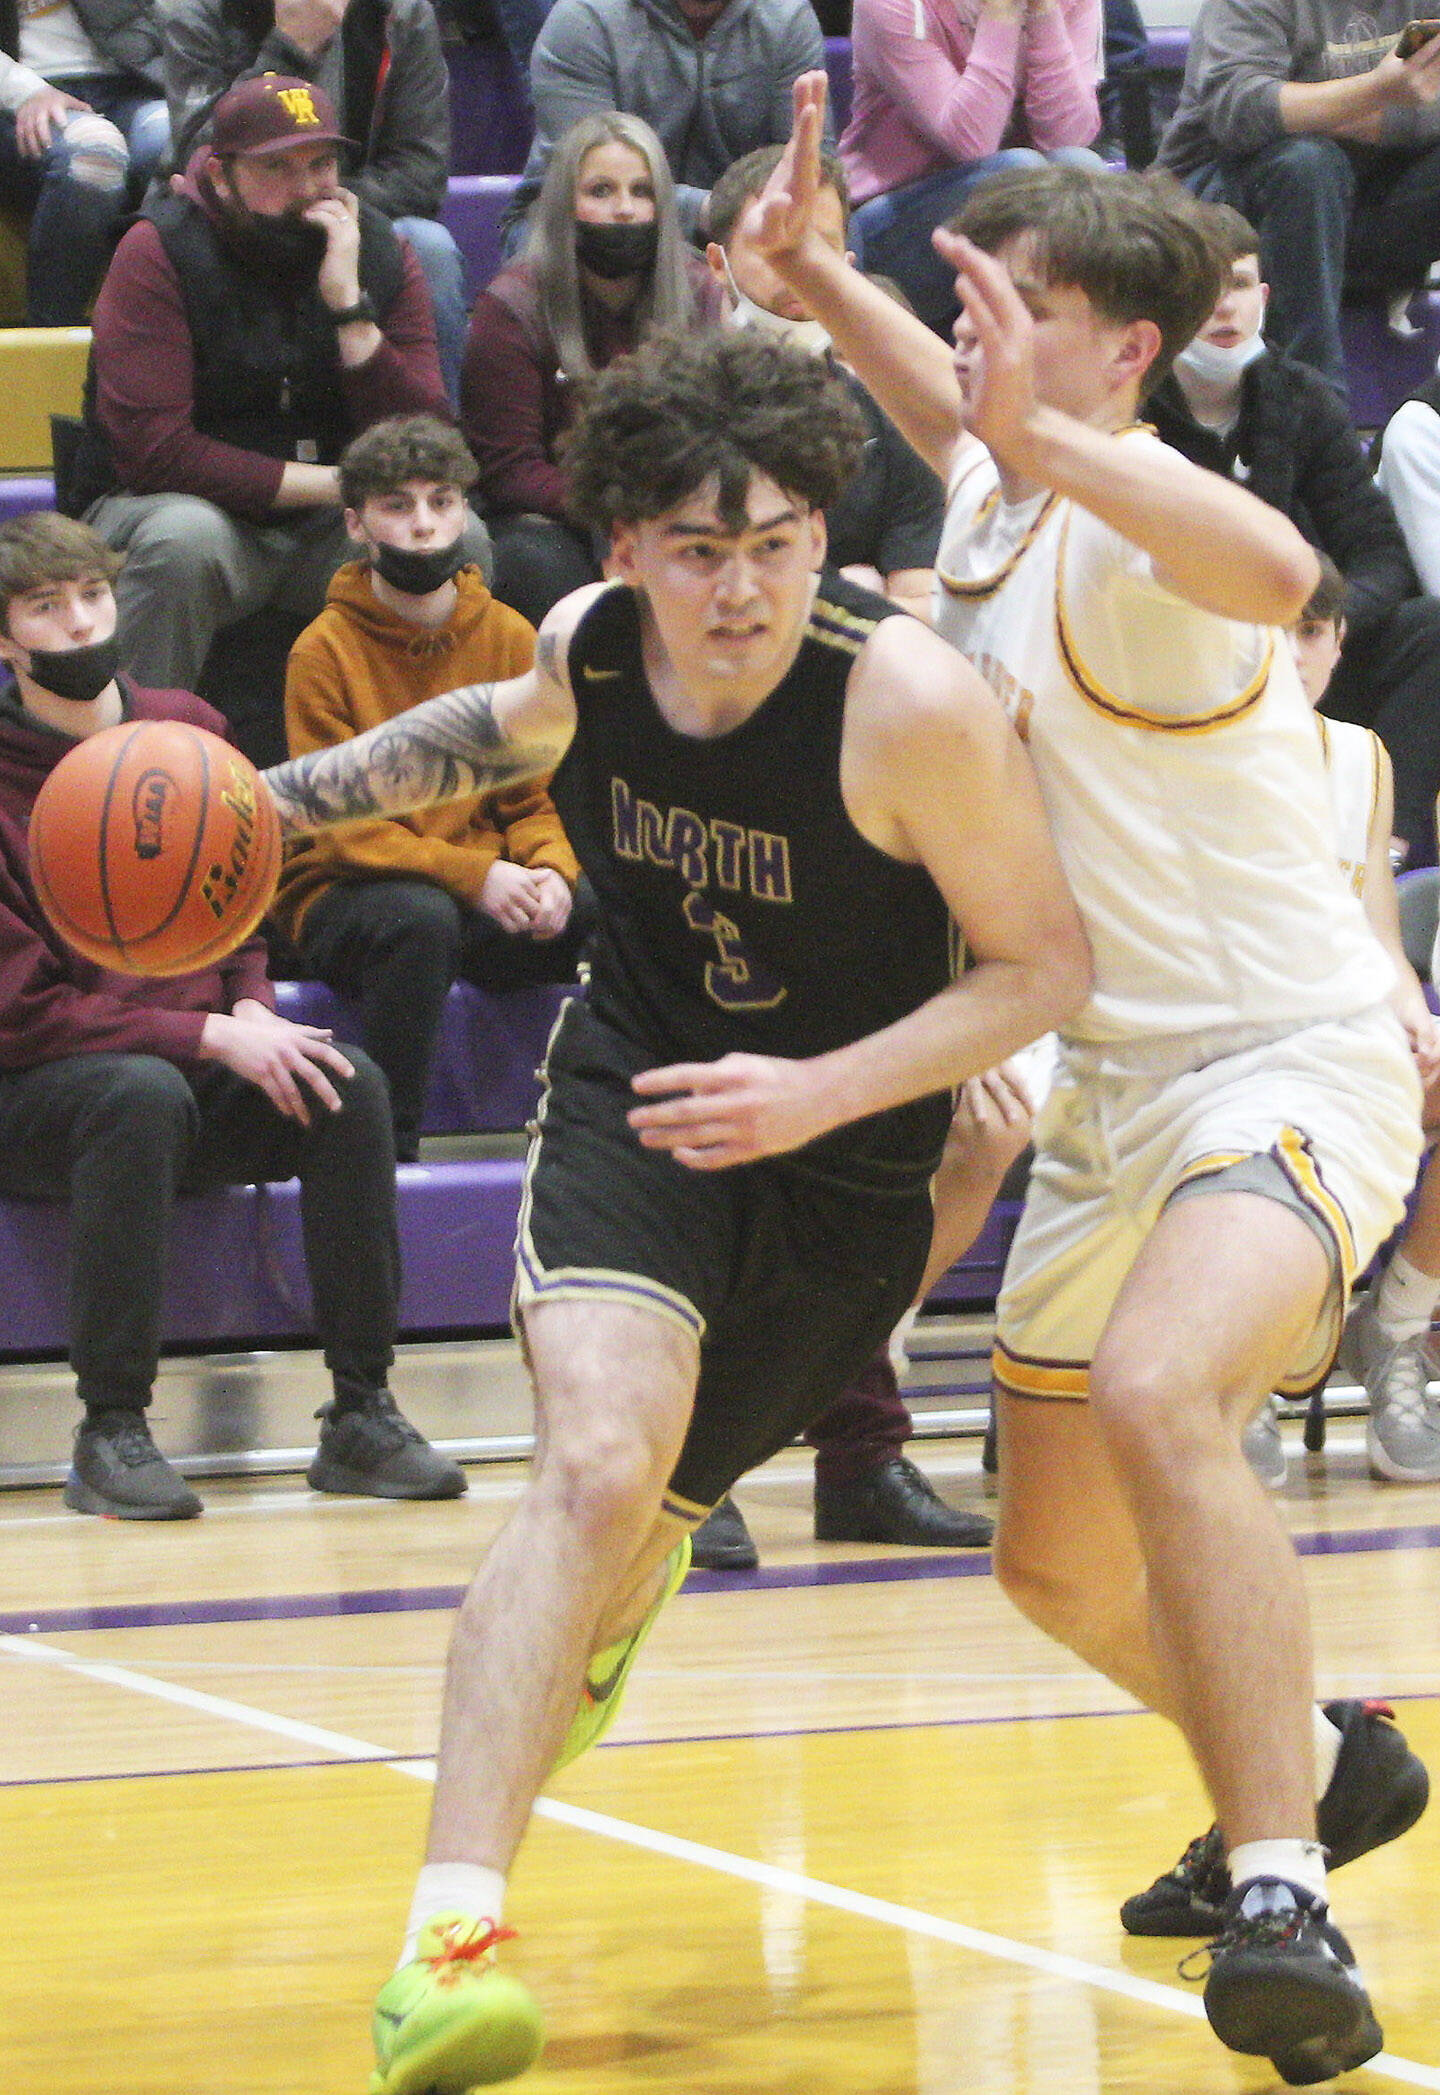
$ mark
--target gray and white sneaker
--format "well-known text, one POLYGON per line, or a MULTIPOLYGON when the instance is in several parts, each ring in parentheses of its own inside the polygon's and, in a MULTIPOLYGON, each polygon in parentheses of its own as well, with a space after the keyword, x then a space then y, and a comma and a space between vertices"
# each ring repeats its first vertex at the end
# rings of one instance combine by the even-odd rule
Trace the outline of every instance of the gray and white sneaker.
POLYGON ((1380 1331, 1371 1294, 1362 1299, 1346 1326, 1346 1348, 1350 1363, 1366 1390, 1370 1406, 1367 1428, 1367 1452, 1371 1473, 1382 1480, 1421 1482, 1440 1480, 1440 1406, 1429 1394, 1430 1359, 1426 1332, 1397 1341, 1380 1331))
POLYGON ((1284 1487, 1287 1473, 1287 1458, 1273 1397, 1267 1397, 1260 1410, 1243 1432, 1241 1443, 1246 1458, 1258 1479, 1269 1488, 1278 1490, 1284 1487))

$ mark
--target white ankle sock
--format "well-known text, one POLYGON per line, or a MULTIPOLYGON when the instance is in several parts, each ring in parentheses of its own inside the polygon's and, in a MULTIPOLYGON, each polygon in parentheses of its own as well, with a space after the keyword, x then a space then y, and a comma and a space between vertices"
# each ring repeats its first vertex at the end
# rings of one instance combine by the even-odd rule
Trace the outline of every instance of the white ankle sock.
POLYGON ((1228 1861, 1233 1886, 1237 1889, 1258 1878, 1278 1878, 1309 1892, 1323 1903, 1327 1903, 1326 1872, 1323 1850, 1317 1842, 1293 1839, 1271 1839, 1240 1844, 1229 1853, 1228 1861))
POLYGON ((1398 1252, 1392 1258, 1380 1283, 1376 1301, 1376 1323, 1383 1336, 1396 1341, 1417 1336, 1428 1329, 1440 1299, 1440 1278, 1424 1272, 1398 1252))
POLYGON ((427 1864, 419 1871, 399 1966, 414 1959, 420 1934, 429 1921, 451 1912, 501 1922, 507 1880, 502 1873, 482 1866, 459 1863, 427 1864))
POLYGON ((1343 1735, 1317 1703, 1312 1706, 1315 1750, 1315 1795, 1317 1802, 1324 1795, 1330 1784, 1337 1763, 1343 1735))

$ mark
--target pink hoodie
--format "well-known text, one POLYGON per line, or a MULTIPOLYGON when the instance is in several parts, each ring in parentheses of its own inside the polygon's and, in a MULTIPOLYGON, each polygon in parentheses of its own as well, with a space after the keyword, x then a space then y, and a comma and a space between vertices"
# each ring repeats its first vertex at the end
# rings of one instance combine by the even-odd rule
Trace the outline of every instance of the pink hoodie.
POLYGON ((1101 0, 1032 0, 1025 18, 1003 19, 970 0, 855 0, 852 27, 854 82, 853 112, 839 148, 855 204, 931 173, 983 159, 1008 144, 1030 144, 1042 150, 1089 144, 1100 128, 1096 89, 1100 63, 1101 0))

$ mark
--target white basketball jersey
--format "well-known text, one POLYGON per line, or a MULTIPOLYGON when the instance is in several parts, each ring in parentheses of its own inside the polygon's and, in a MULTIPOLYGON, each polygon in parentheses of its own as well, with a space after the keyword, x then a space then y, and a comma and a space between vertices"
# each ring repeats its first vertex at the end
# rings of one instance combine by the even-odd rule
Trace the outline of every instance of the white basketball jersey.
MULTIPOLYGON (((1091 941, 1096 976, 1091 1001, 1064 1030, 1082 1041, 1117 1041, 1219 1028, 1289 1027, 1349 1014, 1384 1000, 1394 973, 1340 867, 1319 736, 1288 650, 1277 631, 1221 618, 1191 605, 1158 582, 1148 556, 1077 504, 1050 494, 1006 505, 993 461, 979 447, 966 447, 956 467, 937 564, 937 627, 989 680, 1030 749, 1062 861, 1091 941)), ((1134 430, 1123 442, 1158 443, 1148 431, 1134 430)))
POLYGON ((1368 860, 1370 834, 1375 819, 1382 777, 1379 742, 1373 731, 1353 722, 1328 720, 1316 714, 1334 818, 1338 852, 1342 873, 1357 896, 1362 896, 1368 860))

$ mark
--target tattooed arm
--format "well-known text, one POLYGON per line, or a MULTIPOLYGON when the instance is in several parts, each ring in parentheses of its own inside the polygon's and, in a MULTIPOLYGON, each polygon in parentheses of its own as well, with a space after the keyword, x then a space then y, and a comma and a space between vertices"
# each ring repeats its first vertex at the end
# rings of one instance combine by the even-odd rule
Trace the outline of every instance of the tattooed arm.
POLYGON ((358 737, 290 761, 262 774, 278 809, 283 833, 289 835, 376 815, 396 815, 445 800, 491 790, 555 768, 568 745, 576 722, 565 660, 575 625, 597 592, 588 588, 565 599, 548 614, 540 630, 534 668, 519 679, 463 686, 422 703, 358 737))

